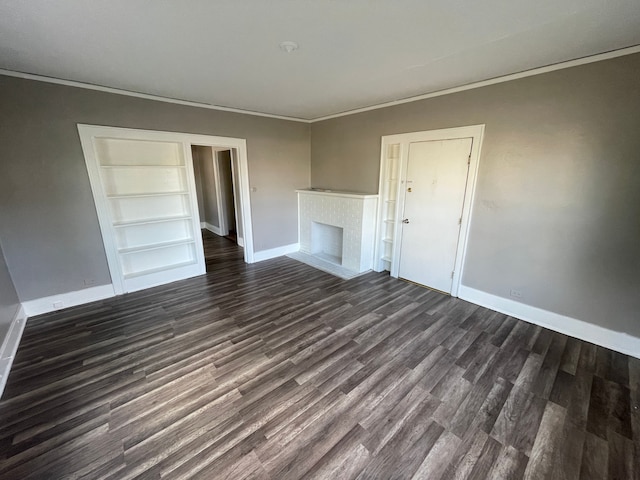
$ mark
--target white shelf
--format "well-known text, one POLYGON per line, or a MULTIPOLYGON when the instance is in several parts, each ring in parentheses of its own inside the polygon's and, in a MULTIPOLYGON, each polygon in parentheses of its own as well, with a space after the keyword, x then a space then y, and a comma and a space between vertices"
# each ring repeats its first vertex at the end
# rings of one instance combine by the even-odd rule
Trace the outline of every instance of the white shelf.
POLYGON ((118 253, 127 254, 160 249, 180 245, 186 244, 190 244, 194 243, 194 239, 182 239, 175 241, 163 242, 154 244, 140 245, 142 246, 124 248, 118 249, 118 253))
POLYGON ((112 194, 106 196, 110 199, 129 198, 133 198, 154 197, 160 196, 181 195, 187 195, 190 193, 186 191, 177 191, 173 192, 162 192, 150 193, 128 194, 112 194))
POLYGON ((142 225, 158 223, 189 219, 191 218, 191 215, 179 215, 181 216, 176 216, 156 218, 143 220, 123 221, 112 223, 115 228, 136 225, 142 225))
POLYGON ((139 276, 151 274, 160 272, 172 269, 190 265, 196 263, 196 260, 189 260, 189 261, 173 264, 151 269, 144 270, 136 272, 125 274, 124 277, 126 279, 134 278, 139 276))
POLYGON ((398 227, 399 221, 397 209, 399 193, 402 189, 399 183, 400 178, 401 154, 402 147, 399 143, 383 145, 383 150, 384 156, 381 163, 381 182, 379 186, 382 206, 379 210, 379 222, 377 230, 376 255, 377 268, 383 270, 390 270, 394 248, 394 243, 395 231, 398 227))

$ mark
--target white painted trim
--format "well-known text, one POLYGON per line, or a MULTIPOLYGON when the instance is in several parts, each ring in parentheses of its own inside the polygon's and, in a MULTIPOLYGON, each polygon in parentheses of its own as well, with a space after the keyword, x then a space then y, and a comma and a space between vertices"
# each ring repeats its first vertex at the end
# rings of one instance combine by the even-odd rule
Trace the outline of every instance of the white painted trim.
POLYGON ((167 103, 227 112, 248 115, 256 116, 303 123, 310 123, 310 120, 287 116, 266 113, 216 105, 193 101, 183 100, 156 95, 137 92, 81 82, 16 71, 0 69, 0 75, 61 85, 103 92, 167 103))
POLYGON ((214 181, 216 192, 216 198, 218 217, 218 222, 220 226, 218 229, 218 235, 225 236, 229 234, 227 218, 226 217, 226 203, 223 197, 221 189, 222 184, 220 174, 219 152, 212 150, 214 181))
MULTIPOLYGON (((451 295, 456 297, 461 283, 468 244, 468 234, 470 227, 480 160, 481 149, 485 125, 477 125, 382 136, 381 150, 380 186, 387 182, 386 154, 388 145, 400 144, 400 160, 397 174, 395 223, 394 230, 390 276, 397 278, 399 274, 399 266, 401 235, 401 225, 399 221, 404 209, 404 200, 402 184, 406 179, 406 174, 410 143, 418 142, 467 138, 472 138, 472 142, 469 171, 466 182, 466 190, 463 207, 460 232, 458 239, 452 284, 451 295)), ((382 249, 382 235, 383 223, 382 218, 384 206, 384 202, 378 202, 377 222, 377 229, 374 248, 375 255, 374 262, 374 269, 381 269, 379 256, 382 249)))
POLYGON ((24 308, 21 304, 12 320, 8 331, 0 346, 0 398, 1 398, 14 359, 24 330, 27 321, 27 317, 24 308))
MULTIPOLYGON (((100 169, 98 166, 97 153, 93 139, 93 132, 84 125, 78 125, 78 129, 81 145, 88 174, 94 202, 98 216, 98 221, 102 235, 104 249, 115 294, 123 294, 125 290, 124 283, 124 276, 117 255, 117 247, 112 232, 111 214, 108 203, 107 196, 102 183, 100 169)), ((27 312, 30 317, 35 313, 27 312)))
POLYGON ((202 224, 204 229, 205 229, 219 236, 223 236, 220 228, 213 225, 207 222, 203 222, 202 224))
POLYGON ((378 198, 378 194, 363 193, 349 192, 345 192, 332 190, 316 189, 299 189, 295 191, 298 193, 318 195, 325 196, 331 196, 347 198, 364 199, 374 198, 378 198))
POLYGON ((586 64, 607 60, 640 52, 640 44, 620 49, 545 66, 493 78, 460 86, 387 102, 310 119, 285 116, 221 106, 130 91, 114 88, 34 74, 3 69, 0 69, 0 75, 92 90, 144 99, 168 103, 228 112, 305 123, 313 123, 402 104, 450 94, 537 75, 586 64))
POLYGON ((299 243, 296 243, 287 245, 266 250, 255 252, 254 257, 254 261, 258 262, 290 254, 299 251, 300 247, 299 243))
MULTIPOLYGON (((181 267, 173 268, 157 272, 145 274, 144 276, 135 277, 127 280, 127 285, 129 293, 147 289, 191 278, 205 274, 197 263, 193 263, 181 267)), ((203 263, 204 261, 204 253, 203 255, 203 263)))
MULTIPOLYGON (((251 208, 250 199, 251 197, 248 171, 246 162, 243 162, 241 153, 237 150, 231 150, 232 185, 234 196, 234 212, 235 216, 237 244, 243 248, 248 245, 244 250, 244 255, 246 263, 254 263, 254 259, 252 223, 246 220, 251 218, 251 208), (240 218, 242 225, 242 233, 238 227, 238 222, 240 218), (240 187, 236 188, 236 182, 240 187)), ((244 144, 245 151, 244 154, 246 159, 246 143, 244 144)))
POLYGON ((166 284, 171 281, 178 280, 204 274, 206 273, 206 264, 203 241, 200 229, 196 226, 200 223, 198 199, 195 176, 193 153, 191 144, 182 141, 183 154, 185 159, 186 174, 188 187, 190 193, 189 197, 193 221, 192 227, 194 242, 196 261, 194 265, 190 265, 180 269, 176 269, 171 273, 164 274, 160 272, 153 276, 154 280, 148 274, 132 279, 127 279, 128 292, 134 291, 134 284, 138 284, 145 288, 161 284, 162 278, 166 279, 166 284), (182 271, 182 277, 175 277, 182 271), (150 281, 145 285, 145 279, 150 281))
POLYGON ((77 291, 63 293, 22 302, 22 305, 27 316, 30 317, 70 307, 84 304, 115 296, 114 285, 108 284, 89 288, 77 291), (62 302, 62 307, 54 307, 54 303, 62 302))
POLYGON ((573 337, 611 349, 640 359, 640 338, 583 321, 504 298, 463 285, 461 285, 457 296, 464 300, 549 329, 573 337))
POLYGON ((629 47, 599 54, 589 56, 510 74, 468 84, 446 89, 406 98, 346 111, 312 119, 310 123, 318 122, 341 117, 389 107, 460 92, 515 80, 591 63, 602 61, 633 54, 640 53, 640 45, 629 47))
POLYGON ((206 228, 207 223, 205 222, 200 222, 200 228, 202 229, 206 229, 207 227, 206 228))

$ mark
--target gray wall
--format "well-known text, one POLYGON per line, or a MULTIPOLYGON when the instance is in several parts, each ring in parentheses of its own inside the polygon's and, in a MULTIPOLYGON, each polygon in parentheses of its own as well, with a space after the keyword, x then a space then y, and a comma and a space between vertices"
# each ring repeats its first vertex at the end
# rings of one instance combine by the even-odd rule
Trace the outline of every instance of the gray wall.
POLYGON ((213 152, 211 147, 199 146, 192 146, 192 152, 195 154, 194 159, 194 164, 198 164, 199 174, 199 178, 201 185, 201 191, 202 197, 199 201, 199 208, 201 208, 201 221, 204 221, 216 227, 219 227, 218 210, 219 207, 217 201, 215 180, 213 164, 213 152))
POLYGON ((198 146, 192 146, 192 155, 193 161, 194 177, 195 183, 199 217, 201 222, 205 222, 204 208, 204 204, 202 175, 200 163, 201 163, 198 158, 198 146))
MULTIPOLYGON (((236 225, 234 201, 234 189, 236 188, 233 181, 232 164, 231 151, 221 151, 217 153, 218 157, 218 168, 222 193, 223 203, 220 207, 224 209, 225 218, 227 219, 227 226, 229 231, 236 230, 236 225)), ((241 229, 235 233, 242 234, 241 229)))
POLYGON ((19 300, 12 280, 7 267, 1 246, 0 247, 0 345, 2 344, 12 321, 19 307, 19 300))
POLYGON ((24 301, 84 288, 84 279, 91 279, 95 285, 109 284, 110 279, 93 199, 76 126, 80 123, 236 137, 247 139, 250 184, 257 189, 251 195, 255 251, 259 251, 297 242, 297 199, 294 189, 309 186, 309 124, 185 106, 15 78, 0 76, 0 156, 2 163, 0 178, 0 236, 8 265, 20 299, 24 301))
POLYGON ((312 124, 312 186, 366 192, 377 192, 381 136, 393 134, 486 123, 463 285, 508 298, 511 287, 523 290, 521 302, 639 336, 640 332, 640 55, 632 55, 448 95, 312 124))

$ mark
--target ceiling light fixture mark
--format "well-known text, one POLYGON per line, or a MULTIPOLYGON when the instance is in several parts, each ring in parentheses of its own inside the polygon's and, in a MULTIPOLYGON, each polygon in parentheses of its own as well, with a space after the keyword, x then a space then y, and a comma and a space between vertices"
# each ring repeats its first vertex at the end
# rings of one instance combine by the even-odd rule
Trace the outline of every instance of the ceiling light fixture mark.
POLYGON ((299 48, 299 46, 296 42, 290 41, 284 41, 279 44, 280 49, 289 54, 293 52, 299 48))

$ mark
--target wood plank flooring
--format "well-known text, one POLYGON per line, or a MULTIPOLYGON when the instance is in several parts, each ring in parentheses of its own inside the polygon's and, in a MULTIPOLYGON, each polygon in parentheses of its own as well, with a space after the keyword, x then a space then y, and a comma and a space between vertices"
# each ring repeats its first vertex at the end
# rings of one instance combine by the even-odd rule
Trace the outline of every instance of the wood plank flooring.
POLYGON ((0 478, 5 479, 358 479, 639 479, 640 473, 640 361, 378 273, 344 281, 285 257, 247 266, 239 249, 227 240, 206 234, 208 275, 30 319, 0 405, 0 478))

